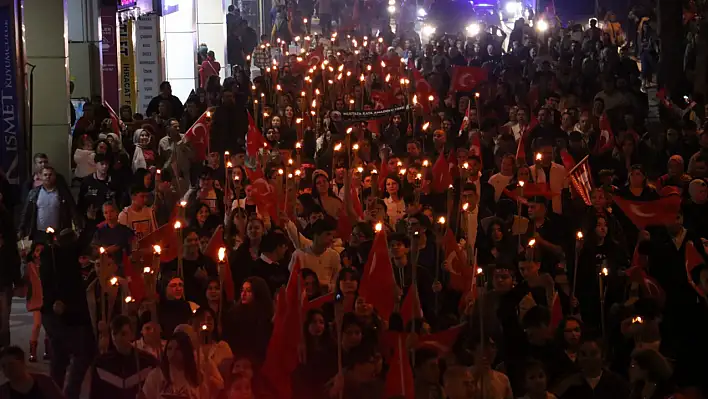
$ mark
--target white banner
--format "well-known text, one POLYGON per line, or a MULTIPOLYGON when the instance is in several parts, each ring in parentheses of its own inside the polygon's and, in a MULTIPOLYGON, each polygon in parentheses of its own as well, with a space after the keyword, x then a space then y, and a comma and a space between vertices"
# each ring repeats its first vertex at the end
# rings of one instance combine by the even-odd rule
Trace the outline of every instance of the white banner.
POLYGON ((161 70, 159 62, 160 55, 159 40, 159 17, 155 15, 146 15, 140 17, 135 23, 135 36, 136 40, 135 49, 137 75, 138 106, 136 111, 144 114, 151 99, 159 94, 159 86, 161 82, 160 73, 161 70))

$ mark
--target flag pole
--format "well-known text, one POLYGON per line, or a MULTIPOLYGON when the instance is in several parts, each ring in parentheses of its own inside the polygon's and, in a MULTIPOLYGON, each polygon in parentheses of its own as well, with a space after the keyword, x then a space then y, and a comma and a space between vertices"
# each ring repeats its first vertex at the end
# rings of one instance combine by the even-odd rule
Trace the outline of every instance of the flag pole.
MULTIPOLYGON (((419 236, 420 232, 418 230, 411 232, 411 269, 412 281, 407 294, 405 295, 414 295, 417 291, 417 266, 419 254, 419 236)), ((418 316, 415 304, 412 306, 411 323, 411 332, 416 333, 416 317, 418 316)), ((411 358, 411 364, 413 368, 415 368, 416 360, 415 355, 415 351, 412 351, 411 358)), ((404 286, 403 280, 400 285, 404 286)))
POLYGON ((575 296, 576 290, 576 286, 578 278, 577 276, 579 259, 580 245, 582 245, 583 239, 583 235, 581 231, 576 232, 576 241, 574 261, 574 266, 573 281, 570 300, 572 300, 575 296))
MULTIPOLYGON (((606 259, 602 264, 601 270, 599 271, 598 276, 600 304, 601 324, 601 328, 603 343, 606 342, 606 334, 605 311, 605 297, 604 278, 608 276, 609 272, 606 259)), ((603 344, 603 349, 605 346, 603 344)), ((603 355, 604 358, 604 352, 603 355)))
MULTIPOLYGON (((342 335, 343 309, 343 305, 342 301, 335 298, 335 313, 336 323, 337 345, 337 354, 338 370, 338 374, 343 376, 343 362, 342 335)), ((338 395, 339 399, 343 399, 343 390, 340 390, 338 395)))

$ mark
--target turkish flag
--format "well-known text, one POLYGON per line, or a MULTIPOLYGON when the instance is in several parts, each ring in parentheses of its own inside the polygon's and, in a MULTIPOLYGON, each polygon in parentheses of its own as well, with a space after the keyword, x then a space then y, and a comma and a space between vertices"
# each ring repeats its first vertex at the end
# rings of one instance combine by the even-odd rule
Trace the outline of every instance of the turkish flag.
POLYGON ((405 346, 405 335, 402 333, 397 333, 393 344, 394 348, 393 356, 391 356, 389 368, 385 381, 384 398, 394 398, 415 399, 414 379, 407 350, 405 346))
POLYGON ((411 60, 408 67, 412 72, 413 81, 415 82, 415 88, 418 99, 419 104, 421 104, 422 108, 425 113, 429 113, 431 109, 431 102, 428 97, 432 96, 435 97, 435 91, 430 84, 424 77, 418 69, 414 67, 412 60, 411 60))
POLYGON ((194 153, 195 161, 203 162, 206 158, 210 136, 210 125, 207 119, 207 111, 205 111, 185 133, 185 138, 189 141, 194 153))
POLYGON ((600 134, 595 144, 595 153, 603 153, 613 149, 615 144, 615 140, 613 131, 606 113, 603 113, 599 119, 599 126, 600 134))
POLYGON ((291 382, 291 375, 299 363, 298 356, 298 347, 302 342, 302 300, 305 286, 299 282, 301 269, 300 260, 296 257, 293 262, 289 279, 285 289, 280 291, 276 303, 276 312, 273 322, 273 330, 267 349, 266 358, 261 371, 266 379, 278 392, 277 398, 292 399, 291 382))
POLYGON ((567 171, 570 171, 575 167, 576 163, 572 156, 570 154, 566 149, 561 149, 560 154, 563 165, 567 171))
POLYGON ((382 229, 375 237, 366 263, 364 266, 359 289, 359 296, 363 297, 369 303, 376 309, 380 317, 384 320, 388 320, 394 308, 395 299, 394 296, 394 288, 396 285, 393 272, 393 268, 389 255, 385 230, 382 229))
POLYGON ((347 242, 350 236, 353 229, 353 224, 349 216, 347 211, 343 205, 339 210, 337 217, 337 222, 336 235, 343 240, 341 241, 347 242))
POLYGON ((465 324, 461 324, 439 332, 423 335, 419 339, 415 349, 426 348, 437 350, 440 356, 443 356, 451 351, 459 336, 465 324))
POLYGON ((551 313, 550 328, 555 331, 558 326, 562 320, 564 316, 559 294, 558 294, 557 290, 554 295, 553 301, 551 307, 551 313))
POLYGON ((423 318, 423 312, 421 306, 418 290, 416 285, 411 285, 408 290, 407 294, 404 299, 400 309, 400 314, 402 318, 404 327, 414 319, 419 319, 423 318))
POLYGON ((110 116, 112 129, 114 133, 120 136, 122 131, 125 127, 125 125, 120 119, 108 102, 104 100, 103 105, 108 111, 110 116))
MULTIPOLYGON (((530 183, 526 182, 522 189, 520 186, 513 190, 506 189, 508 188, 503 189, 503 193, 513 200, 518 202, 520 199, 520 195, 522 195, 522 198, 529 198, 539 196, 544 197, 549 200, 553 198, 554 193, 549 190, 547 185, 543 183, 530 183)), ((526 202, 523 199, 522 202, 526 202)))
POLYGON ((248 116, 248 120, 247 147, 247 152, 248 156, 254 157, 258 155, 259 150, 265 146, 265 139, 260 131, 257 127, 253 118, 249 111, 248 116))
POLYGON ((307 57, 307 63, 309 67, 317 67, 320 63, 324 61, 324 54, 322 46, 318 46, 315 50, 310 52, 307 57))
MULTIPOLYGON (((219 264, 218 252, 220 248, 228 248, 223 239, 223 226, 220 224, 214 232, 208 243, 207 247, 204 254, 212 259, 217 264, 219 264)), ((224 256, 223 275, 220 276, 223 284, 222 288, 226 295, 227 300, 231 301, 235 301, 235 289, 228 256, 224 256)), ((221 267, 219 271, 221 274, 221 267)))
POLYGON ((450 170, 448 161, 445 156, 444 152, 441 152, 437 160, 433 166, 432 169, 433 176, 431 184, 431 188, 433 192, 438 193, 442 193, 446 191, 453 182, 450 174, 450 170))
POLYGON ((657 200, 649 201, 636 201, 615 197, 614 201, 627 216, 640 230, 644 230, 648 225, 667 225, 675 222, 681 203, 681 198, 675 195, 671 195, 657 200))
POLYGON ((698 251, 692 241, 688 241, 685 248, 685 265, 688 279, 689 283, 700 296, 705 296, 705 294, 700 287, 697 286, 693 281, 692 275, 692 271, 698 266, 706 263, 704 258, 698 251))
POLYGON ((375 105, 375 109, 385 109, 391 107, 394 103, 395 100, 391 92, 387 92, 375 90, 371 92, 371 98, 375 105))
POLYGON ((454 66, 452 75, 451 92, 468 92, 473 91, 478 84, 488 80, 488 72, 480 67, 475 67, 454 66))
POLYGON ((251 183, 252 191, 252 195, 258 211, 262 214, 267 214, 272 218, 277 218, 278 216, 277 208, 278 200, 275 188, 262 178, 260 178, 251 183))
POLYGON ((469 153, 469 156, 475 156, 479 158, 480 164, 480 169, 483 169, 482 156, 482 149, 480 137, 480 133, 476 133, 472 135, 469 153))
POLYGON ((334 301, 335 299, 334 293, 329 293, 316 298, 309 301, 303 305, 303 312, 307 312, 311 309, 318 309, 326 304, 334 301))
POLYGON ((174 223, 167 223, 141 239, 138 243, 138 249, 149 250, 155 245, 159 245, 161 247, 160 260, 162 262, 169 262, 176 258, 181 248, 181 244, 179 241, 178 234, 174 227, 174 223))
POLYGON ((123 260, 122 262, 125 276, 128 282, 130 293, 133 299, 139 304, 146 296, 146 292, 144 280, 142 275, 137 273, 129 257, 126 252, 123 252, 123 260))

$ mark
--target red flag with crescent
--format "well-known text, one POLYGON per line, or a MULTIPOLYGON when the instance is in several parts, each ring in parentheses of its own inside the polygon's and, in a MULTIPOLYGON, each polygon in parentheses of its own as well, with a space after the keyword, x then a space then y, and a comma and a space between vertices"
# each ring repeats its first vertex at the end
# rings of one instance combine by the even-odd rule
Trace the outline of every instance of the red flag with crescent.
POLYGON ((614 201, 626 215, 640 230, 644 230, 648 225, 667 225, 675 222, 678 213, 680 209, 681 199, 679 195, 672 195, 651 201, 636 201, 615 197, 614 201))
POLYGON ((275 188, 268 183, 264 178, 260 178, 252 182, 251 186, 253 191, 252 194, 258 210, 261 214, 267 214, 272 218, 276 218, 278 214, 277 207, 278 200, 275 188))
POLYGON ((185 133, 185 139, 188 140, 194 152, 195 160, 201 162, 206 159, 209 143, 210 133, 210 127, 207 118, 207 111, 205 111, 185 133))
MULTIPOLYGON (((212 259, 217 264, 219 264, 219 259, 218 254, 220 248, 228 248, 223 239, 223 226, 220 225, 214 232, 208 243, 204 254, 212 259)), ((223 284, 222 288, 226 295, 226 299, 229 301, 234 301, 235 297, 235 288, 228 257, 227 255, 224 259, 223 269, 220 268, 219 272, 223 284)))
POLYGON ((259 150, 264 147, 265 143, 265 139, 259 129, 258 129, 252 116, 249 111, 248 116, 248 120, 247 147, 247 155, 251 157, 257 156, 259 150))
POLYGON ((114 110, 107 101, 103 100, 103 105, 108 111, 110 116, 112 129, 114 133, 120 135, 122 131, 125 127, 125 124, 121 121, 119 117, 114 110))
POLYGON ((316 67, 321 64, 324 60, 324 54, 323 49, 320 45, 317 48, 309 53, 307 57, 307 63, 309 67, 316 67))
POLYGON ((600 134, 596 141, 595 148, 595 153, 603 153, 610 150, 614 148, 615 140, 614 135, 609 119, 604 112, 599 119, 599 126, 600 134))
POLYGON ((473 91, 478 84, 482 82, 487 81, 488 77, 487 71, 478 67, 471 67, 457 66, 453 68, 451 88, 451 91, 456 92, 468 92, 473 91))
POLYGON ((435 91, 430 84, 424 77, 420 71, 414 66, 412 60, 411 60, 408 67, 412 72, 413 81, 415 82, 415 88, 416 94, 418 98, 418 102, 421 106, 424 112, 429 113, 431 109, 432 101, 428 100, 432 95, 434 100, 435 96, 435 91))

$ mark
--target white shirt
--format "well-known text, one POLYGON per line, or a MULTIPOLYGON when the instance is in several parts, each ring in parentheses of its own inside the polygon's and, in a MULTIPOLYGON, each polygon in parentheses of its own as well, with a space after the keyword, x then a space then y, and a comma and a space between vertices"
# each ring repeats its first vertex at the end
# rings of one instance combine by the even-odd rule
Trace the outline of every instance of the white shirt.
POLYGON ((157 229, 157 224, 155 220, 152 207, 145 206, 140 212, 136 211, 130 206, 123 209, 119 215, 118 219, 119 223, 131 228, 135 233, 138 240, 143 238, 157 229))
POLYGON ((293 254, 288 270, 292 272, 292 268, 296 261, 299 261, 301 268, 308 268, 312 270, 317 274, 320 285, 324 286, 328 286, 332 289, 336 280, 339 271, 341 267, 340 255, 333 248, 327 248, 322 254, 317 255, 312 252, 311 246, 302 248, 297 249, 293 254))

